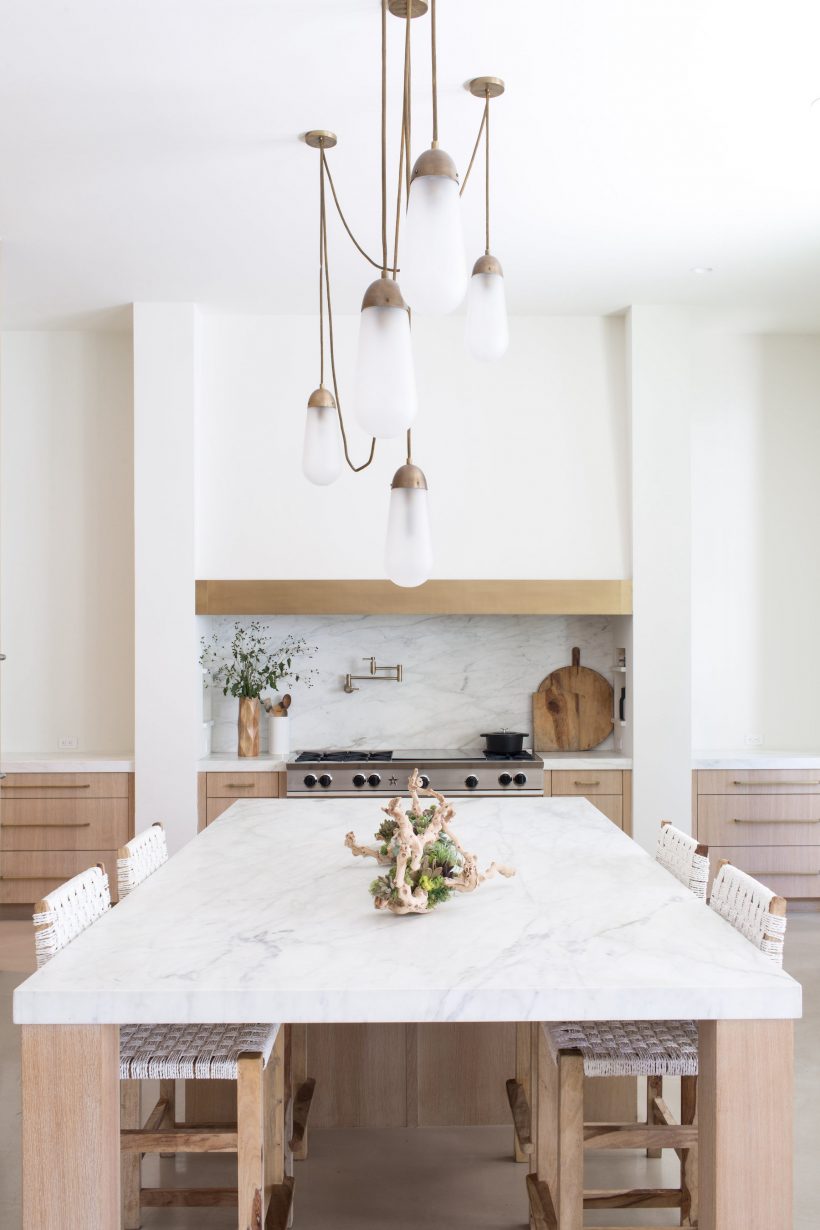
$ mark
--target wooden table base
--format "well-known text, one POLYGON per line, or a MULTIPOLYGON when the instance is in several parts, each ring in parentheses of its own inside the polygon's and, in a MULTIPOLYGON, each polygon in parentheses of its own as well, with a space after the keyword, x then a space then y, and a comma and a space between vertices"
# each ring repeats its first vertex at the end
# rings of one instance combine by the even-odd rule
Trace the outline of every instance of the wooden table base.
POLYGON ((120 1225, 119 1063, 119 1026, 37 1026, 22 1028, 22 1112, 23 1230, 42 1230, 46 1227, 71 1226, 91 1230, 113 1230, 120 1225))

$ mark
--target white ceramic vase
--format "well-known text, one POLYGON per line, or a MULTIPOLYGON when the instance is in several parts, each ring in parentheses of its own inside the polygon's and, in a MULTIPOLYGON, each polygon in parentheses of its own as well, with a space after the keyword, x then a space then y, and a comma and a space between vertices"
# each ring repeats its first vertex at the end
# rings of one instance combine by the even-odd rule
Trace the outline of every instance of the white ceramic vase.
POLYGON ((289 753, 290 747, 289 717, 269 715, 269 752, 273 755, 285 755, 289 753))

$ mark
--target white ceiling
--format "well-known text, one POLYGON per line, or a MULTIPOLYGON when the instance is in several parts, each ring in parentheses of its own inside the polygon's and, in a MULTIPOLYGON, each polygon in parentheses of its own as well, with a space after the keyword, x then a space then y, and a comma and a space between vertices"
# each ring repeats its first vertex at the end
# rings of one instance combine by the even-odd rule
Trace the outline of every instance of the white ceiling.
MULTIPOLYGON (((355 229, 375 256, 378 243, 378 0, 0 0, 0 235, 2 239, 2 319, 7 327, 117 319, 111 310, 135 300, 196 300, 208 305, 278 313, 315 311, 317 156, 296 139, 307 127, 330 127, 339 133, 339 147, 330 155, 342 202, 355 229)), ((758 328, 820 328, 820 109, 808 106, 820 92, 820 4, 810 0, 438 0, 441 141, 463 172, 482 110, 462 84, 480 72, 504 76, 509 92, 493 106, 494 168, 493 248, 504 264, 511 310, 529 313, 609 313, 634 302, 710 305, 758 328)), ((334 223, 331 238, 337 311, 356 311, 370 272, 334 223)), ((429 129, 428 18, 414 23, 414 156, 426 145, 429 129)), ((479 177, 465 195, 469 257, 483 250, 479 177)), ((398 102, 402 25, 390 17, 393 104, 398 102)), ((395 178, 398 117, 392 106, 390 177, 395 178)))

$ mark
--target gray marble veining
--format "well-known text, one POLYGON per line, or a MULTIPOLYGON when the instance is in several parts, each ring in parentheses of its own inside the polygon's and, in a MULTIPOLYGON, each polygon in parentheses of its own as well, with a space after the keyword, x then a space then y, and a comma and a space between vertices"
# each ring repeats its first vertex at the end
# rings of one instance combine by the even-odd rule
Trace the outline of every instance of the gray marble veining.
MULTIPOLYGON (((402 747, 460 748, 481 746, 480 733, 504 727, 531 733, 531 696, 547 673, 570 662, 572 645, 581 646, 583 663, 610 678, 617 648, 612 620, 603 616, 294 616, 263 617, 260 622, 277 638, 292 634, 319 648, 311 664, 317 670, 311 688, 299 682, 292 689, 291 748, 300 749, 338 746, 351 748, 402 747), (362 674, 369 669, 364 657, 372 655, 382 664, 403 663, 404 682, 363 682, 352 695, 342 691, 345 673, 362 674)), ((237 701, 212 690, 213 752, 231 752, 236 750, 237 701)), ((208 627, 230 641, 234 619, 212 616, 208 627)), ((267 748, 267 723, 262 723, 262 751, 267 748)), ((611 735, 600 747, 613 749, 611 735)))
POLYGON ((787 1018, 801 1015, 801 988, 583 799, 462 799, 456 818, 459 835, 485 866, 494 859, 518 868, 514 879, 491 879, 472 894, 456 897, 428 916, 399 917, 375 911, 368 890, 376 864, 352 857, 343 844, 347 830, 369 839, 381 815, 376 805, 358 800, 246 800, 236 804, 135 891, 15 991, 15 1020, 21 1023, 280 1021, 334 1022, 688 1018, 787 1018))

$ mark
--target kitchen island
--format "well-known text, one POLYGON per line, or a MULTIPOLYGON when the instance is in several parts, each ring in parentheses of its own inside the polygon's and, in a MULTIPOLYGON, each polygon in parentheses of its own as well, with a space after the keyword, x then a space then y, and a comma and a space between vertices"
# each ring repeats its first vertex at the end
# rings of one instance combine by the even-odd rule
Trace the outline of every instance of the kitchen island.
POLYGON ((453 899, 427 918, 399 918, 374 911, 367 889, 375 866, 352 858, 343 844, 346 831, 368 840, 378 822, 379 809, 357 800, 241 802, 208 828, 130 896, 15 991, 15 1020, 24 1026, 24 1213, 26 1230, 54 1222, 108 1230, 119 1217, 117 1025, 127 1022, 440 1022, 695 1018, 701 1029, 701 1227, 707 1230, 781 1230, 791 1222, 791 1022, 801 1011, 800 988, 583 799, 461 799, 457 805, 456 831, 483 866, 494 860, 517 867, 515 879, 489 881, 476 893, 453 899))

